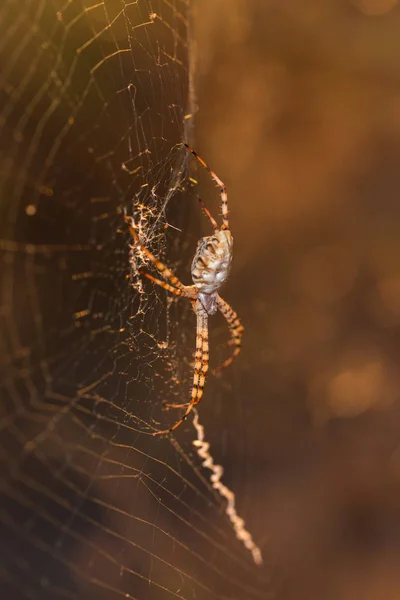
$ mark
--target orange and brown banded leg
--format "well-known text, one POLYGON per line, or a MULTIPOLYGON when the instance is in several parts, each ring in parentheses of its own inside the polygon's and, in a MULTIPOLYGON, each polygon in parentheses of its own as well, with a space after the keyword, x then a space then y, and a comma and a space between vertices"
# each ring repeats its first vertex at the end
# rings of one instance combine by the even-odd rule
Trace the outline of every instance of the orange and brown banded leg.
POLYGON ((183 416, 169 429, 155 432, 154 435, 169 434, 179 427, 186 419, 192 410, 194 406, 198 404, 202 398, 205 384, 206 376, 209 366, 208 320, 208 315, 199 300, 191 302, 194 306, 197 318, 196 343, 195 362, 194 366, 193 383, 190 401, 183 416))
POLYGON ((170 403, 164 402, 163 405, 166 410, 178 408, 177 409, 187 408, 188 407, 190 403, 188 402, 180 404, 170 403))
POLYGON ((225 230, 229 229, 228 212, 228 207, 226 186, 219 178, 210 168, 206 163, 189 145, 185 143, 185 146, 195 157, 208 172, 214 181, 216 182, 220 189, 220 193, 222 209, 222 217, 223 223, 221 229, 225 230))
POLYGON ((235 346, 234 350, 231 356, 215 369, 217 373, 231 364, 241 351, 241 342, 244 329, 235 311, 231 308, 229 304, 218 295, 217 300, 217 306, 227 321, 231 337, 230 344, 235 346))
POLYGON ((161 276, 166 278, 170 281, 172 285, 179 289, 183 289, 184 287, 177 277, 173 274, 171 270, 154 256, 147 248, 140 243, 139 237, 134 227, 132 218, 125 215, 124 218, 127 224, 131 234, 136 244, 140 247, 143 252, 150 260, 155 266, 161 275, 161 276))
POLYGON ((205 205, 202 199, 200 198, 198 198, 199 203, 204 213, 210 221, 213 228, 215 232, 218 232, 219 230, 218 226, 215 220, 205 205))
POLYGON ((139 269, 139 273, 143 276, 150 280, 154 283, 165 289, 170 292, 178 296, 180 296, 184 295, 184 291, 182 289, 178 289, 161 280, 156 278, 142 269, 139 269))

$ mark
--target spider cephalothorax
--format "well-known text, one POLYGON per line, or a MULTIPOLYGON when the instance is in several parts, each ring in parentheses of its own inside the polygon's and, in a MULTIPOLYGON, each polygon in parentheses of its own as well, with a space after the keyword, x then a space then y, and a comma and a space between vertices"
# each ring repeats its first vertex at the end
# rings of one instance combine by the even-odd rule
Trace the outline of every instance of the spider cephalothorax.
POLYGON ((220 228, 202 201, 200 203, 204 212, 209 219, 214 229, 213 235, 203 237, 199 242, 192 262, 191 271, 193 285, 187 286, 183 285, 176 276, 147 249, 140 242, 132 218, 124 216, 135 242, 155 266, 161 275, 171 283, 168 283, 140 270, 141 274, 170 292, 178 296, 184 296, 190 300, 197 319, 195 363, 193 377, 193 383, 190 402, 181 404, 165 404, 169 408, 186 408, 184 414, 170 429, 154 432, 155 435, 170 433, 182 424, 194 407, 201 399, 209 366, 208 317, 220 310, 227 322, 235 348, 231 356, 218 367, 219 370, 229 365, 240 351, 243 328, 237 315, 229 305, 218 295, 218 290, 228 277, 232 258, 233 239, 229 228, 227 196, 225 185, 200 157, 186 144, 187 148, 207 170, 220 189, 222 212, 222 224, 220 228))

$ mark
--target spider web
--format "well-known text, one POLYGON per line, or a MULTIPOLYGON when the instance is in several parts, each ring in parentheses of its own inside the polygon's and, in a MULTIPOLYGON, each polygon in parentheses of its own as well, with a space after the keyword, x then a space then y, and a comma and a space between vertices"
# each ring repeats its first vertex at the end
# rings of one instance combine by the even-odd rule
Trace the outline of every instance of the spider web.
POLYGON ((4 0, 1 7, 0 146, 2 287, 0 305, 1 330, 1 425, 2 491, 0 511, 3 551, 2 584, 6 598, 131 598, 265 598, 265 579, 235 536, 225 513, 225 504, 212 487, 193 446, 194 430, 188 425, 176 439, 159 440, 150 434, 158 424, 169 425, 176 413, 162 411, 162 401, 187 398, 194 327, 189 305, 169 300, 164 291, 141 281, 122 215, 133 213, 144 243, 160 258, 168 248, 167 263, 184 273, 200 230, 190 223, 191 207, 196 205, 187 189, 186 157, 181 140, 190 139, 193 105, 189 0, 108 0, 98 3, 81 0, 4 0), (190 226, 193 235, 182 235, 190 226))

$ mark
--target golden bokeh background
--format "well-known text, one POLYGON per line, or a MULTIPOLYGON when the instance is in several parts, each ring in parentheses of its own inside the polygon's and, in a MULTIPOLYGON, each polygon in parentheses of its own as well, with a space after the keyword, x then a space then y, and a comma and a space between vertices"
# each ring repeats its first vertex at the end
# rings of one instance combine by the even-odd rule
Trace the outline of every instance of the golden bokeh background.
MULTIPOLYGON (((243 476, 233 476, 233 488, 246 481, 246 493, 239 494, 244 512, 250 516, 250 528, 262 535, 263 549, 277 567, 282 597, 300 600, 312 598, 394 600, 400 597, 400 353, 400 7, 396 0, 307 0, 301 3, 285 0, 204 0, 196 4, 195 27, 199 110, 196 116, 196 147, 227 185, 235 245, 234 268, 224 295, 238 311, 246 327, 243 354, 230 375, 235 387, 224 392, 218 426, 226 423, 230 457, 243 476)), ((222 432, 212 431, 216 444, 222 432)))

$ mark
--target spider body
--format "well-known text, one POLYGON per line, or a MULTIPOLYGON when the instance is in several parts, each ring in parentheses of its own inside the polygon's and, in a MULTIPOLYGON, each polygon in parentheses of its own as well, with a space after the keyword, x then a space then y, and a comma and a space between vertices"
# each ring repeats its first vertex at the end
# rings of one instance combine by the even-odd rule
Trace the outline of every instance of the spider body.
POLYGON ((191 271, 193 285, 187 286, 183 285, 177 277, 145 247, 141 244, 132 219, 125 215, 125 219, 135 243, 152 262, 163 278, 168 279, 169 283, 141 270, 139 272, 156 284, 176 295, 185 297, 189 299, 197 318, 195 359, 191 397, 189 402, 182 404, 164 404, 168 408, 185 408, 184 414, 170 429, 154 432, 154 435, 169 434, 182 424, 195 406, 202 399, 206 376, 209 366, 208 316, 215 314, 219 310, 227 321, 231 336, 231 342, 235 347, 232 355, 219 366, 217 371, 222 369, 229 365, 240 352, 242 335, 244 329, 237 315, 229 305, 218 295, 218 290, 228 277, 232 259, 233 238, 229 228, 227 194, 225 185, 200 157, 185 143, 186 148, 190 151, 209 173, 220 189, 222 213, 222 224, 220 228, 202 201, 199 200, 203 211, 210 221, 214 231, 213 235, 207 236, 200 239, 192 262, 191 271))
POLYGON ((195 255, 192 262, 191 272, 193 282, 201 295, 214 294, 226 280, 229 274, 232 258, 232 253, 233 239, 230 230, 223 230, 214 233, 214 235, 204 237, 199 241, 195 255))

